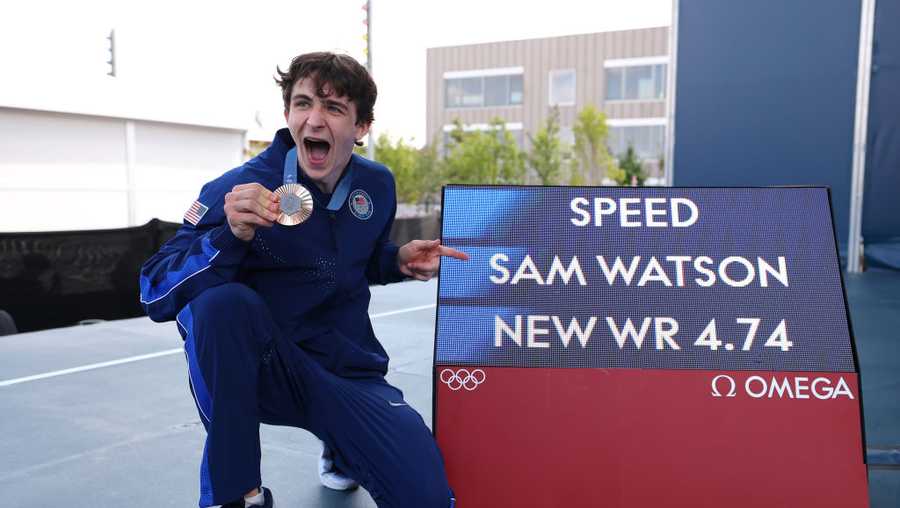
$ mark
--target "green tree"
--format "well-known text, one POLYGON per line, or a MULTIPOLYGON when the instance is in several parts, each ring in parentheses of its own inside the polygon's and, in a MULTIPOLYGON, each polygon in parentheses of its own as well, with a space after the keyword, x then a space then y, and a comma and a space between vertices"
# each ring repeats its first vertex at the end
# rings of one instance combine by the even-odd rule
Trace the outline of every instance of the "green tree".
POLYGON ((267 141, 249 140, 247 146, 244 150, 244 161, 247 161, 257 156, 261 153, 268 148, 271 143, 267 141))
POLYGON ((619 160, 619 171, 621 174, 616 181, 622 185, 631 186, 643 186, 647 176, 644 172, 642 162, 638 157, 633 147, 629 145, 627 150, 623 157, 619 160))
POLYGON ((588 105, 578 113, 573 129, 575 140, 575 150, 577 165, 573 165, 573 170, 572 180, 577 179, 574 173, 579 170, 581 177, 586 183, 595 185, 600 183, 610 170, 616 167, 614 159, 610 155, 606 145, 608 134, 605 114, 596 109, 593 105, 588 105))
POLYGON ((531 142, 531 149, 527 156, 528 166, 534 171, 542 185, 552 185, 560 183, 565 150, 559 137, 559 108, 553 107, 544 124, 533 138, 529 133, 529 138, 531 142))
POLYGON ((574 186, 581 186, 588 185, 584 174, 581 168, 581 161, 576 157, 570 157, 566 165, 568 172, 567 184, 574 186))
POLYGON ((398 201, 402 203, 418 203, 423 190, 422 179, 423 175, 419 172, 419 151, 414 147, 405 143, 402 138, 393 143, 387 134, 382 133, 378 136, 375 146, 375 152, 377 160, 392 170, 395 179, 398 201))
POLYGON ((419 202, 425 205, 425 211, 430 212, 432 206, 440 201, 441 179, 441 164, 437 152, 437 143, 433 142, 418 151, 417 166, 417 172, 420 176, 421 190, 419 202))
POLYGON ((455 127, 450 134, 452 145, 447 156, 443 162, 441 173, 446 182, 476 184, 515 184, 524 183, 525 169, 525 157, 511 133, 506 130, 504 123, 501 119, 493 119, 488 130, 465 132, 459 119, 455 123, 455 127))

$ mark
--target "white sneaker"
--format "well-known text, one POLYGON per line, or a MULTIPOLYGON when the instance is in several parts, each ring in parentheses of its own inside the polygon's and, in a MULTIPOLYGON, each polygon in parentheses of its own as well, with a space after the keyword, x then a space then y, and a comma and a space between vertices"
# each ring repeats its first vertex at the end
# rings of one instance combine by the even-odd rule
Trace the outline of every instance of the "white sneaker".
POLYGON ((331 451, 322 441, 322 453, 319 460, 318 465, 319 478, 322 485, 332 490, 343 491, 355 489, 360 485, 355 480, 337 471, 336 467, 333 460, 331 451))

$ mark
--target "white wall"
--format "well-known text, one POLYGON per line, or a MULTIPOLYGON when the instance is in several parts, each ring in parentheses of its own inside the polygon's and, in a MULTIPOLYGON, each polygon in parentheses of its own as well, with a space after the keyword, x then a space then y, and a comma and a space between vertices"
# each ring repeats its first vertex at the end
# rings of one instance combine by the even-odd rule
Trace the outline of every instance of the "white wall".
POLYGON ((236 130, 5 108, 0 108, 0 231, 41 231, 112 228, 143 224, 154 217, 179 223, 184 213, 196 197, 202 184, 242 163, 243 131, 236 130), (132 186, 133 223, 129 224, 129 183, 126 125, 132 121, 134 130, 132 186))

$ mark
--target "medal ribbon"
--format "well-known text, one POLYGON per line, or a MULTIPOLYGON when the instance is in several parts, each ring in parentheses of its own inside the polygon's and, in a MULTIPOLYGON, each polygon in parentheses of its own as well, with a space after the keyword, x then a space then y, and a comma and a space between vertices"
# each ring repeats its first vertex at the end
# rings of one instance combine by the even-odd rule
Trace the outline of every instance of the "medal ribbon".
MULTIPOLYGON (((352 181, 351 175, 352 164, 348 164, 344 174, 336 187, 326 208, 330 211, 334 212, 339 210, 349 194, 352 181)), ((285 159, 283 175, 283 184, 297 183, 297 148, 295 147, 287 152, 285 159)))

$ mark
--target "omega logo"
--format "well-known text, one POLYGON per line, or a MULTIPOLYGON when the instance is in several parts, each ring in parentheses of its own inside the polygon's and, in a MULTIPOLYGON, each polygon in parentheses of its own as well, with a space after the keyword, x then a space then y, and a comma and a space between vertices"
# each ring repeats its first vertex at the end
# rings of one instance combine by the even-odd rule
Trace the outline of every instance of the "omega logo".
MULTIPOLYGON (((832 400, 841 397, 853 400, 855 397, 842 376, 835 382, 826 377, 786 376, 779 377, 773 376, 767 379, 761 376, 755 375, 747 378, 743 385, 743 392, 748 396, 755 399, 807 399, 832 400)), ((722 397, 729 398, 736 397, 738 384, 732 376, 722 374, 714 377, 711 382, 711 395, 718 398, 722 397)))
POLYGON ((736 397, 736 382, 731 376, 725 375, 719 375, 714 377, 711 383, 713 397, 721 397, 723 396, 719 389, 721 379, 724 383, 724 386, 727 386, 727 393, 726 397, 736 397))

